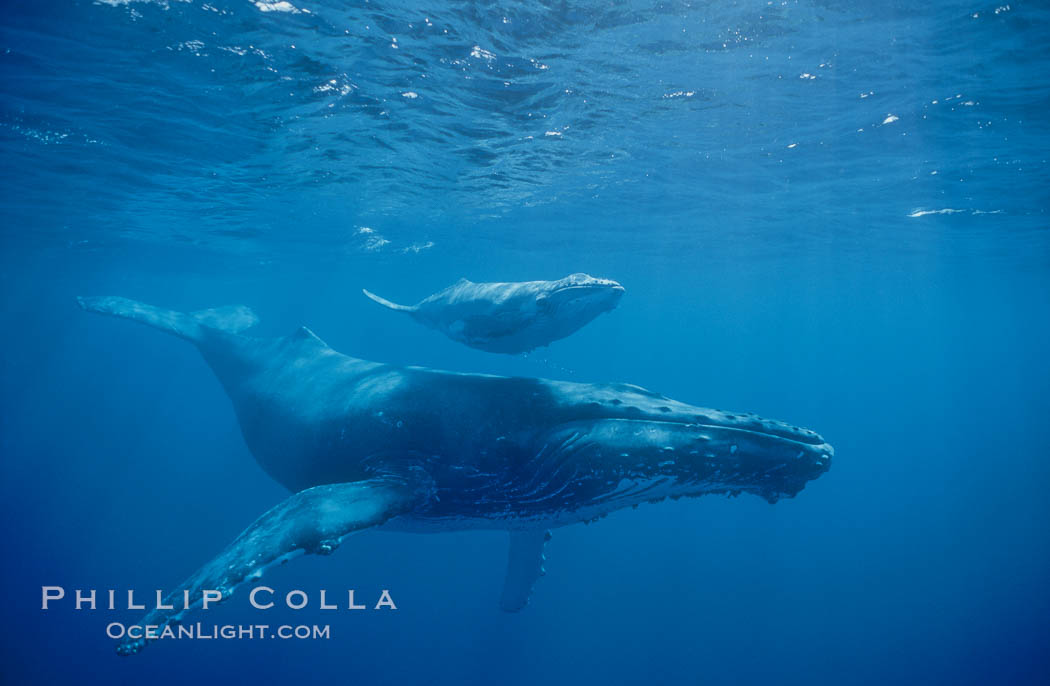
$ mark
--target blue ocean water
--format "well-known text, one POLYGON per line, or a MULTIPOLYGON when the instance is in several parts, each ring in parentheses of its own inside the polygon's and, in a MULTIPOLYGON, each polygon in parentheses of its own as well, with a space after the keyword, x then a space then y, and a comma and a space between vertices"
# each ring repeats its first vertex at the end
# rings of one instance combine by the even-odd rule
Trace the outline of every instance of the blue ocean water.
MULTIPOLYGON (((350 682, 370 684, 699 683, 1046 683, 1050 677, 1050 502, 1050 239, 1046 211, 1050 197, 1050 9, 1030 2, 494 2, 170 1, 5 2, 0 29, 0 519, 5 546, 0 678, 5 683, 350 682), (262 472, 244 444, 228 398, 191 345, 153 330, 85 314, 74 303, 83 294, 116 294, 183 311, 225 304, 250 304, 268 336, 307 325, 337 350, 366 359, 476 372, 639 384, 689 403, 762 414, 816 429, 837 448, 831 469, 794 498, 772 505, 752 496, 669 501, 554 531, 545 576, 522 614, 497 610, 506 554, 505 534, 490 531, 419 535, 363 532, 329 558, 305 557, 266 575, 274 588, 392 590, 398 612, 366 612, 276 609, 265 620, 331 624, 328 641, 182 641, 119 659, 104 626, 139 613, 40 608, 40 587, 171 589, 288 493, 262 472), (554 279, 578 271, 614 278, 628 289, 620 306, 569 338, 525 356, 492 355, 468 349, 364 299, 361 287, 411 303, 463 277, 479 281, 554 279)), ((255 623, 260 617, 240 595, 205 616, 209 623, 255 623)))

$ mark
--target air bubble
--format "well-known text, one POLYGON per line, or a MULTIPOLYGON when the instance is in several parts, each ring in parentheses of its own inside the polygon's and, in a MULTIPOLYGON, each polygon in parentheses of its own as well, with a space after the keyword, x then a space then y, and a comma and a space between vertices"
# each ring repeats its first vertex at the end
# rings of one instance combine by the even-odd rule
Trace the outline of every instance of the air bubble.
POLYGON ((321 555, 331 555, 339 545, 338 541, 331 539, 327 539, 320 542, 316 550, 316 554, 321 555))

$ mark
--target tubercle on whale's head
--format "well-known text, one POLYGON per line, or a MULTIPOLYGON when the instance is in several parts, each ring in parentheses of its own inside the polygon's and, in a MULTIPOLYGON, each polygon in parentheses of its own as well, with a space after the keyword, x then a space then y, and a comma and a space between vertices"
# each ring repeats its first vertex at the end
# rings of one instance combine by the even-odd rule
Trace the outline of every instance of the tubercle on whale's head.
POLYGON ((540 295, 547 306, 562 313, 578 315, 589 314, 595 315, 614 309, 625 292, 624 287, 614 280, 594 277, 584 273, 574 273, 562 279, 552 282, 549 289, 540 295))

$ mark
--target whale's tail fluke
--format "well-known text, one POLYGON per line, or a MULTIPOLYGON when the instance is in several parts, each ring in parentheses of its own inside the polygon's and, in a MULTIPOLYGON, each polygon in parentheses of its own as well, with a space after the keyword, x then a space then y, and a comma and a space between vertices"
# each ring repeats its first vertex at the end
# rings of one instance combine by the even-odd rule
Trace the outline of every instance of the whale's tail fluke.
POLYGON ((78 303, 85 310, 134 320, 168 332, 195 343, 200 343, 207 330, 217 330, 234 334, 245 330, 256 324, 258 319, 252 310, 245 306, 229 306, 186 313, 159 308, 129 299, 115 296, 99 296, 97 297, 77 297, 78 303))
POLYGON ((383 298, 371 292, 366 289, 362 289, 364 295, 379 304, 390 309, 397 311, 411 312, 416 311, 417 307, 411 306, 399 305, 383 298))

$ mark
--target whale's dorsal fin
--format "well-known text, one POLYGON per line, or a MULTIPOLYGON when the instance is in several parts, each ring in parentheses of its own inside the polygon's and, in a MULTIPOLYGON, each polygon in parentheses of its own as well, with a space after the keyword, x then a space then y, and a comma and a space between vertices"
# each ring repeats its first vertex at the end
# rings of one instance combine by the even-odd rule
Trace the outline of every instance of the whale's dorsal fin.
POLYGON ((390 309, 397 311, 413 312, 417 310, 417 306, 410 306, 400 305, 392 302, 372 293, 366 289, 362 289, 363 294, 372 300, 390 309))
POLYGON ((525 607, 536 581, 546 573, 543 564, 546 559, 543 553, 546 542, 552 537, 550 531, 540 530, 531 530, 527 531, 511 531, 507 570, 499 607, 506 612, 516 612, 525 607))
POLYGON ((322 339, 306 326, 302 326, 291 335, 291 338, 302 341, 310 341, 318 343, 325 347, 329 347, 322 339))

